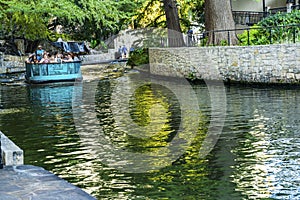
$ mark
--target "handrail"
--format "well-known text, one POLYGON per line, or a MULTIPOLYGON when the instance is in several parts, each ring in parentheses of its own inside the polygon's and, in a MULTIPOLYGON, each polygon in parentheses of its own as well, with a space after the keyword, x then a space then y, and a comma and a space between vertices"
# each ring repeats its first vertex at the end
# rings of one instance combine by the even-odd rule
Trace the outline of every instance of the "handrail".
MULTIPOLYGON (((234 22, 235 20, 236 24, 247 25, 251 25, 255 24, 261 20, 262 19, 270 15, 271 15, 275 14, 279 12, 283 12, 284 13, 288 11, 288 9, 285 5, 285 7, 279 7, 271 8, 264 12, 250 11, 232 11, 234 19, 234 22)), ((300 5, 292 5, 291 8, 293 10, 298 10, 300 9, 300 5)))
POLYGON ((268 11, 270 12, 268 13, 275 14, 278 12, 287 12, 287 7, 279 7, 275 8, 270 8, 268 11))
POLYGON ((80 69, 80 65, 81 61, 73 61, 69 62, 65 62, 45 63, 26 63, 27 74, 29 77, 38 76, 55 76, 59 75, 76 74, 78 73, 80 69), (61 74, 57 74, 58 71, 61 74), (64 68, 64 66, 66 67, 68 68, 64 68), (49 69, 50 67, 50 71, 49 69))
POLYGON ((24 62, 27 64, 38 65, 53 64, 57 64, 66 63, 64 64, 69 63, 79 63, 83 61, 80 60, 78 61, 68 61, 56 62, 42 63, 36 62, 38 63, 32 63, 24 62))
POLYGON ((257 23, 263 19, 263 18, 267 16, 267 13, 263 12, 247 11, 232 11, 233 17, 236 24, 247 25, 252 25, 257 23))
MULTIPOLYGON (((288 30, 288 29, 296 27, 300 28, 300 24, 292 24, 288 25, 275 26, 261 27, 251 27, 235 29, 220 30, 206 31, 200 34, 197 34, 199 39, 198 44, 199 42, 201 46, 206 46, 205 42, 204 41, 207 36, 211 34, 213 34, 213 45, 215 45, 215 37, 216 33, 227 32, 228 34, 228 39, 227 41, 229 45, 230 43, 230 32, 235 32, 247 31, 248 35, 247 33, 248 39, 247 37, 248 42, 247 42, 249 46, 250 44, 250 30, 265 30, 269 32, 270 34, 269 40, 270 44, 273 44, 275 41, 272 40, 272 32, 277 29, 281 29, 280 28, 288 30)), ((296 29, 293 29, 292 38, 293 43, 296 43, 296 29)))

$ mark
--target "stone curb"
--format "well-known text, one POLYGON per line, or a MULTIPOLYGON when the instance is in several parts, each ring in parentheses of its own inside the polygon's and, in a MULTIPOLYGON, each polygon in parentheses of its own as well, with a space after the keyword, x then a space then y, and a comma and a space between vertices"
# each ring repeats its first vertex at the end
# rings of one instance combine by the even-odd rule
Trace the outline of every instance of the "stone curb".
POLYGON ((23 165, 24 161, 24 159, 23 150, 21 149, 15 144, 6 136, 0 131, 1 146, 0 147, 2 160, 2 164, 6 166, 10 166, 23 165))

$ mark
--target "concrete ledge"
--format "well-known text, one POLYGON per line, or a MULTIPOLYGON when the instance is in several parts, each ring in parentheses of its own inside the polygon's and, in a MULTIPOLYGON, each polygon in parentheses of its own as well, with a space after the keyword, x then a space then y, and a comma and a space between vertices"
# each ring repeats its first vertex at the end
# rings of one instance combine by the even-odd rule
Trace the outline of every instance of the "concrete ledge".
POLYGON ((22 165, 23 165, 24 161, 23 150, 21 149, 16 145, 6 136, 0 131, 1 144, 1 148, 2 160, 3 165, 9 166, 22 165))
POLYGON ((111 62, 109 61, 115 60, 115 58, 114 51, 110 50, 108 53, 96 54, 85 55, 81 57, 83 59, 82 64, 85 65, 93 64, 104 63, 111 62))
POLYGON ((62 179, 50 172, 40 167, 29 165, 23 165, 21 166, 6 166, 0 170, 0 199, 3 200, 97 200, 95 198, 79 188, 73 185, 62 179))

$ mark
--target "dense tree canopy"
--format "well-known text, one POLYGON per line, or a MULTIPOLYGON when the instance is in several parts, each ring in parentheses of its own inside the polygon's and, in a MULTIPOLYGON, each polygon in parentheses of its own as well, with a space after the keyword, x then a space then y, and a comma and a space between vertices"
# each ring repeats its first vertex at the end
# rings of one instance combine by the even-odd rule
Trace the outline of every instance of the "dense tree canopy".
POLYGON ((6 39, 13 38, 22 38, 35 41, 44 39, 55 40, 59 37, 70 39, 94 40, 98 42, 102 39, 109 36, 109 34, 117 32, 129 24, 133 16, 143 0, 120 0, 116 1, 108 0, 26 0, 0 0, 0 17, 1 21, 0 28, 2 38, 6 39))
POLYGON ((232 24, 231 20, 227 20, 230 11, 230 7, 221 5, 229 5, 229 0, 178 0, 176 1, 166 0, 73 0, 0 0, 0 19, 2 23, 0 25, 0 35, 2 39, 13 41, 14 38, 22 38, 35 43, 35 45, 41 40, 57 40, 59 37, 67 40, 83 40, 88 41, 95 46, 102 41, 124 29, 130 27, 134 28, 149 27, 170 27, 172 20, 179 21, 176 26, 181 26, 172 30, 185 32, 190 28, 193 23, 200 24, 204 24, 204 1, 206 4, 206 13, 210 14, 206 18, 206 26, 208 30, 227 28, 227 24, 232 24), (167 10, 171 6, 178 16, 166 17, 167 14, 172 14, 171 9, 167 10), (209 5, 220 5, 215 9, 209 5), (223 22, 221 22, 219 16, 223 16, 223 22), (225 27, 219 27, 219 25, 224 23, 225 27))

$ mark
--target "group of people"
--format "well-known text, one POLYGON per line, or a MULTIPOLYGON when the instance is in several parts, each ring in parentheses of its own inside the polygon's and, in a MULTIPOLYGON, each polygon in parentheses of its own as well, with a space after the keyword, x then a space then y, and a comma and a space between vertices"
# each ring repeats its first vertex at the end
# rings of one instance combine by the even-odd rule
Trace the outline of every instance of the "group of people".
POLYGON ((44 50, 40 44, 38 47, 38 48, 35 53, 34 53, 30 55, 29 56, 26 61, 28 63, 54 63, 67 62, 78 61, 80 60, 76 54, 72 53, 66 53, 62 54, 57 52, 51 53, 44 50))
POLYGON ((134 47, 132 47, 129 49, 129 53, 127 48, 124 44, 123 46, 119 46, 118 52, 116 52, 117 54, 116 53, 116 58, 119 59, 125 58, 125 59, 129 57, 132 52, 134 51, 134 47))

